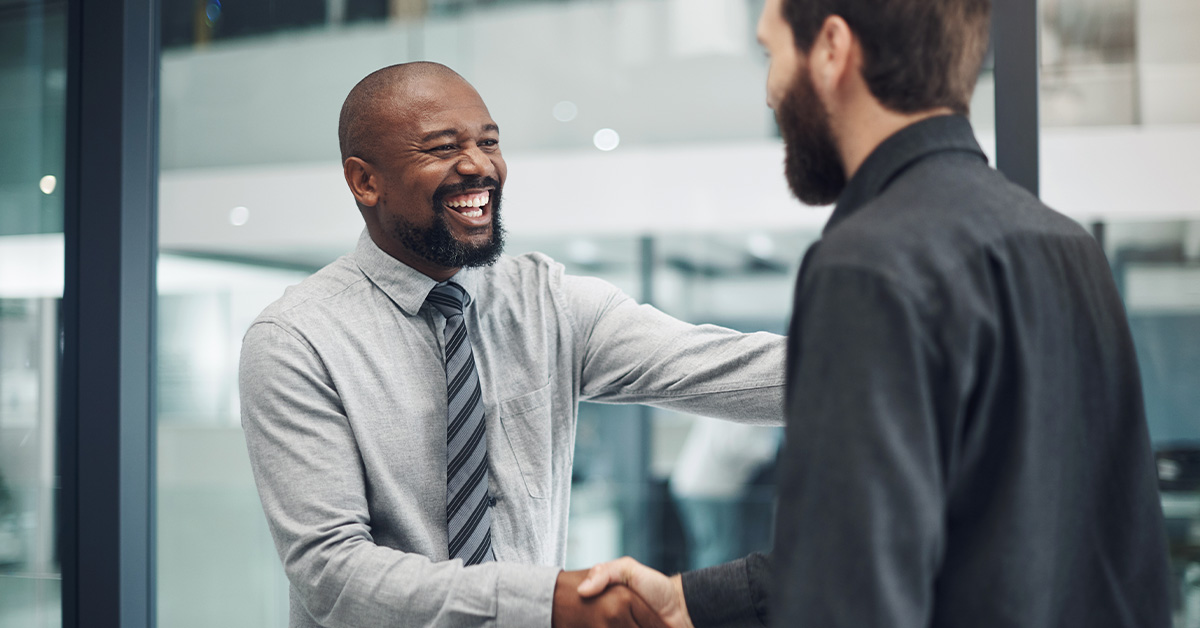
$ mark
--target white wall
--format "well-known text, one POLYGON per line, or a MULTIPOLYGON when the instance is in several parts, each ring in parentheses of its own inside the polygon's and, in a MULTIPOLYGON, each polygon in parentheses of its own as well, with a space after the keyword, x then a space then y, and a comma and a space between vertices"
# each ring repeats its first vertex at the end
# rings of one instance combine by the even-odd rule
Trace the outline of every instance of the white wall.
MULTIPOLYGON (((820 229, 829 210, 802 207, 787 192, 782 169, 782 145, 776 140, 738 142, 623 148, 606 154, 592 149, 574 151, 527 151, 510 153, 503 213, 510 233, 525 236, 568 234, 631 234, 737 230, 820 229)), ((163 248, 313 260, 330 259, 352 247, 363 225, 335 160, 325 163, 164 172, 161 184, 160 234, 163 248), (250 208, 250 220, 240 228, 229 224, 229 211, 237 205, 250 208)), ((1172 127, 1115 127, 1050 129, 1042 137, 1042 197, 1048 204, 1081 221, 1200 218, 1200 201, 1191 184, 1200 167, 1200 125, 1172 127)), ((990 154, 995 140, 983 135, 981 142, 990 154)))

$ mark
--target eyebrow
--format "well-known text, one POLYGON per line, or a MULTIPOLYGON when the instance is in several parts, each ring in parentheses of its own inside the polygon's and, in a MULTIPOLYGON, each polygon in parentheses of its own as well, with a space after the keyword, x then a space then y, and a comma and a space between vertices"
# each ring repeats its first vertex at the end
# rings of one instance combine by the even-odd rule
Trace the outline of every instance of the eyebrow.
MULTIPOLYGON (((421 142, 423 143, 431 141, 435 139, 446 137, 457 137, 460 131, 456 129, 444 129, 436 131, 430 133, 421 138, 421 142)), ((488 123, 483 126, 481 130, 486 131, 499 132, 499 127, 494 123, 488 123)))

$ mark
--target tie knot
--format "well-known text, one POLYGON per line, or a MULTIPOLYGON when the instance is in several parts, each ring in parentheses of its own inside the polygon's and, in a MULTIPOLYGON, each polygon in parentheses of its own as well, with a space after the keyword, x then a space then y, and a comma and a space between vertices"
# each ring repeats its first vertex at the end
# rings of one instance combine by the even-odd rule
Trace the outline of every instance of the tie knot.
POLYGON ((444 317, 448 319, 454 316, 459 316, 463 314, 464 306, 470 302, 470 298, 462 287, 455 283, 449 282, 444 282, 436 285, 427 296, 426 302, 440 311, 444 317))

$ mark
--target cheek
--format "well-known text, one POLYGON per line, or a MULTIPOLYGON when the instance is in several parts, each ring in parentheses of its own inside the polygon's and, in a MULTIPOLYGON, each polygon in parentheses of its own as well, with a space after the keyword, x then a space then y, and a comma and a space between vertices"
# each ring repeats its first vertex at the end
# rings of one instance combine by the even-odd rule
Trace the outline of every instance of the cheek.
POLYGON ((492 157, 492 162, 497 174, 497 176, 501 183, 504 183, 507 171, 506 164, 502 156, 498 153, 492 157))
POLYGON ((779 64, 772 63, 768 73, 766 89, 767 95, 767 105, 775 111, 782 100, 786 92, 787 82, 784 77, 784 73, 779 68, 779 64))
POLYGON ((774 109, 782 102, 791 88, 801 65, 801 59, 790 50, 786 50, 772 56, 768 72, 767 85, 768 104, 774 109))

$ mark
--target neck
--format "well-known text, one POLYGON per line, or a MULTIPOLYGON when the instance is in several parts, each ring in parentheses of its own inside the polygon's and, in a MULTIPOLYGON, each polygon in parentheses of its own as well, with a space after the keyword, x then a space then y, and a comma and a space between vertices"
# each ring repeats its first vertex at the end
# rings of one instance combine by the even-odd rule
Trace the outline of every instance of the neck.
POLYGON ((449 279, 459 272, 460 267, 447 267, 436 264, 427 260, 393 240, 383 237, 381 230, 377 223, 367 222, 367 229, 372 239, 380 249, 398 261, 429 277, 438 282, 443 282, 449 279))
POLYGON ((884 141, 902 129, 915 123, 936 116, 952 114, 952 110, 946 107, 940 107, 909 114, 901 113, 886 109, 872 98, 867 102, 863 102, 857 107, 848 107, 844 115, 831 121, 846 175, 847 180, 853 177, 867 157, 884 141))

